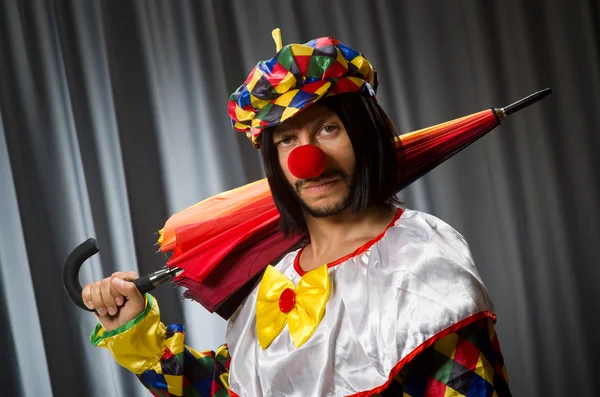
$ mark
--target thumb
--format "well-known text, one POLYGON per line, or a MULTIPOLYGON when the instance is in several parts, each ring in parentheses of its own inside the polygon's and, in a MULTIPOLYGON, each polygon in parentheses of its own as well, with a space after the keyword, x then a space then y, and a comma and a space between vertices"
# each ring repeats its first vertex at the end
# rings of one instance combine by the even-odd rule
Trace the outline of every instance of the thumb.
POLYGON ((124 280, 116 277, 112 279, 112 286, 116 292, 122 295, 129 300, 131 298, 140 294, 136 286, 133 282, 124 280))

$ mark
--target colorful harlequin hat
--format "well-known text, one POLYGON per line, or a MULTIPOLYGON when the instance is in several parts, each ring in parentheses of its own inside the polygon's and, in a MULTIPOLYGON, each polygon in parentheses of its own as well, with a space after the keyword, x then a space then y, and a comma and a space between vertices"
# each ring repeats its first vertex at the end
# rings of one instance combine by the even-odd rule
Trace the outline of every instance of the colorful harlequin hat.
POLYGON ((273 35, 277 48, 277 54, 269 60, 259 62, 242 85, 229 98, 229 112, 234 130, 245 133, 258 149, 259 137, 264 128, 276 126, 324 97, 349 92, 360 92, 374 98, 378 82, 376 70, 364 56, 334 38, 324 37, 312 40, 304 44, 289 44, 282 48, 280 30, 275 28, 273 35))

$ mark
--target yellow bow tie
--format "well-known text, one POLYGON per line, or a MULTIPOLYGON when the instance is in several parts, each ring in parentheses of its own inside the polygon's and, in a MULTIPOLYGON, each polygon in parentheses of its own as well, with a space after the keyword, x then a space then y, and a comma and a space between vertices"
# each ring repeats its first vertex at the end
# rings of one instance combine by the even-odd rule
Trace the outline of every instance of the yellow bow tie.
POLYGON ((266 269, 259 287, 256 306, 256 326, 259 343, 262 349, 266 349, 281 332, 287 323, 290 334, 295 347, 299 347, 309 339, 322 319, 330 293, 330 284, 327 264, 306 273, 296 286, 272 266, 270 264, 266 269))

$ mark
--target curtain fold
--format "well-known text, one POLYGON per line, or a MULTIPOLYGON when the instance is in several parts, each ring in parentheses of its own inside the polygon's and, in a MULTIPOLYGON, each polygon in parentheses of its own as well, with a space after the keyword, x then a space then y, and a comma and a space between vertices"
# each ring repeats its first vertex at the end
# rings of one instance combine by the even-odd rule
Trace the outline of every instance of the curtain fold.
MULTIPOLYGON (((167 259, 157 253, 156 234, 169 215, 210 196, 264 177, 259 154, 244 136, 231 129, 227 113, 227 97, 241 84, 257 61, 272 57, 275 51, 270 30, 280 27, 285 44, 330 35, 361 51, 377 67, 381 83, 377 97, 402 134, 494 106, 502 106, 547 86, 556 89, 554 95, 506 120, 505 124, 400 193, 407 206, 439 216, 464 234, 497 308, 498 332, 514 396, 590 396, 599 388, 600 342, 595 330, 600 304, 598 297, 600 222, 600 38, 599 7, 591 1, 532 3, 511 0, 503 2, 416 2, 387 0, 199 1, 4 0, 0 6, 0 295, 3 366, 0 381, 10 396, 149 396, 132 374, 116 365, 106 352, 92 347, 88 341, 96 319, 71 303, 62 288, 62 266, 69 252, 88 237, 97 237, 102 251, 83 266, 81 283, 98 280, 120 270, 133 270, 143 274, 159 269, 167 259)), ((224 341, 225 323, 193 302, 180 300, 181 291, 163 287, 155 291, 165 322, 186 324, 188 342, 197 349, 214 349, 224 341)))

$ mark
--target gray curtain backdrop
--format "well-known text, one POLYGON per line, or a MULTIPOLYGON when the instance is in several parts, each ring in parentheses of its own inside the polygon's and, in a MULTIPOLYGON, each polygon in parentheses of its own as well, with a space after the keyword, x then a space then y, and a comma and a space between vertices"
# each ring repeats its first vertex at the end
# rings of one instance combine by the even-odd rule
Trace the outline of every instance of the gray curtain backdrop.
MULTIPOLYGON (((92 347, 88 341, 96 318, 72 305, 62 288, 62 266, 69 251, 89 237, 97 237, 102 252, 83 267, 81 283, 98 280, 118 270, 135 270, 142 274, 159 269, 166 258, 156 253, 156 233, 169 215, 214 194, 263 177, 259 156, 245 137, 229 128, 227 97, 242 82, 258 60, 271 58, 275 52, 270 30, 281 27, 284 44, 330 35, 366 54, 380 72, 379 98, 402 134, 494 106, 502 106, 542 88, 554 87, 554 95, 507 120, 504 125, 430 173, 401 194, 408 207, 440 216, 464 234, 497 307, 497 326, 514 396, 593 396, 600 387, 600 339, 598 335, 600 246, 600 14, 596 1, 316 1, 99 1, 3 1, 0 16, 0 340, 1 355, 0 386, 2 396, 148 396, 134 376, 115 364, 107 351, 92 347)), ((193 302, 180 300, 181 291, 165 286, 156 291, 164 322, 186 324, 188 343, 198 349, 214 349, 224 341, 225 322, 193 302)))

